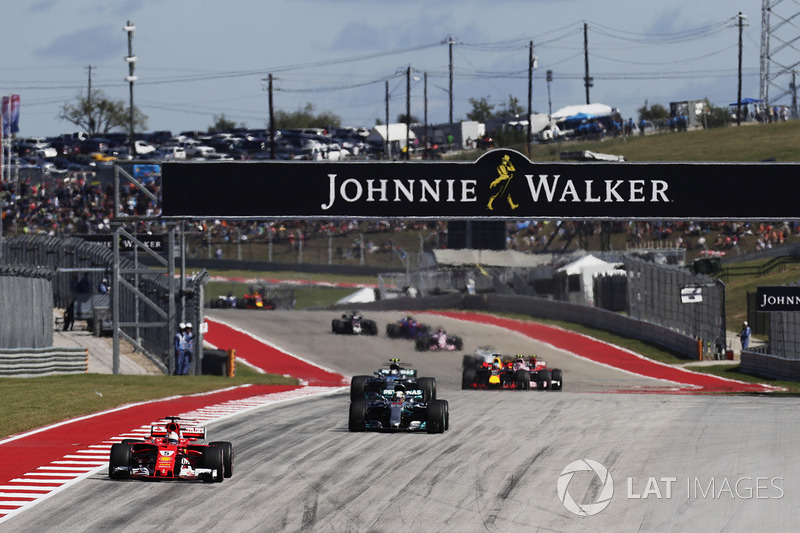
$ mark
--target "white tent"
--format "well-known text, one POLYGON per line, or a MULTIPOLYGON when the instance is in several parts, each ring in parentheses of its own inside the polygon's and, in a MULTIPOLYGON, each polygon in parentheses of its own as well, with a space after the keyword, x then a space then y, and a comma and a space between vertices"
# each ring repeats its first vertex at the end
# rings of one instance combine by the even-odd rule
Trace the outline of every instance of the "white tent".
POLYGON ((375 301, 375 292, 373 288, 365 287, 341 299, 336 302, 337 305, 346 305, 351 304, 366 303, 375 301))
POLYGON ((552 119, 556 121, 560 121, 572 116, 579 114, 583 114, 597 116, 608 116, 612 114, 613 108, 605 104, 595 103, 596 104, 580 105, 574 105, 563 107, 552 114, 552 119))
POLYGON ((573 262, 559 269, 558 272, 565 272, 569 275, 580 275, 581 283, 581 287, 584 294, 586 303, 592 305, 594 304, 593 285, 593 279, 597 274, 614 273, 621 273, 617 268, 621 263, 608 263, 590 254, 584 256, 573 262))

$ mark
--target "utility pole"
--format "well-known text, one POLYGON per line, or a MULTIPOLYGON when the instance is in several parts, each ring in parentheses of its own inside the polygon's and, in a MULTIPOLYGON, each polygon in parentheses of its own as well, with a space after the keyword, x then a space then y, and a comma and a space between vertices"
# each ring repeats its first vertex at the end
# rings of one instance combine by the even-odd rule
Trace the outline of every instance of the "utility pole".
POLYGON ((548 124, 551 119, 552 111, 551 94, 550 89, 550 85, 553 80, 553 70, 547 70, 546 74, 546 78, 548 94, 548 124))
POLYGON ((270 159, 276 160, 275 141, 276 133, 274 117, 273 92, 273 76, 271 72, 268 76, 268 105, 269 119, 270 141, 270 159))
POLYGON ((127 32, 128 42, 128 55, 125 59, 129 67, 129 72, 126 80, 129 84, 129 123, 128 146, 129 153, 134 157, 136 156, 134 130, 134 82, 138 79, 134 74, 136 58, 133 54, 132 47, 132 41, 135 30, 135 26, 128 20, 127 25, 122 29, 127 32))
POLYGON ((428 151, 428 117, 427 82, 427 72, 424 72, 424 137, 424 141, 423 154, 427 159, 428 151))
POLYGON ((98 68, 90 65, 87 67, 88 73, 87 103, 87 107, 89 114, 88 120, 89 132, 90 135, 94 135, 95 131, 95 127, 94 114, 92 108, 92 70, 98 68))
POLYGON ((449 46, 449 123, 452 124, 453 122, 453 45, 458 43, 455 39, 450 36, 448 36, 445 41, 449 46))
POLYGON ((389 84, 388 79, 385 83, 385 109, 386 129, 385 146, 384 150, 385 158, 390 159, 390 152, 389 129, 389 84))
POLYGON ((738 79, 737 106, 737 126, 741 126, 742 88, 742 40, 743 20, 745 17, 740 11, 738 14, 738 79))
POLYGON ((586 103, 588 106, 590 103, 590 89, 593 85, 593 79, 589 75, 589 66, 588 43, 588 23, 584 23, 583 29, 584 39, 584 48, 585 70, 585 75, 584 79, 585 83, 586 103))
POLYGON ((410 161, 410 152, 411 150, 410 143, 410 82, 411 66, 409 65, 406 70, 406 155, 405 159, 410 161))
POLYGON ((532 135, 532 126, 531 122, 532 112, 532 80, 534 64, 533 53, 533 42, 532 39, 529 43, 528 80, 528 111, 527 124, 526 149, 529 154, 532 135))

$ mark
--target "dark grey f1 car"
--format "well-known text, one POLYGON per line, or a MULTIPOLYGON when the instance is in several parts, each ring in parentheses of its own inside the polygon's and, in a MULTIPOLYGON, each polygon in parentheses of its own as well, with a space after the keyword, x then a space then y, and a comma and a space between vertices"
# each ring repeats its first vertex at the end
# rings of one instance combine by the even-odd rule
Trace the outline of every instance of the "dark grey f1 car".
POLYGON ((358 312, 355 311, 349 314, 343 314, 341 319, 332 319, 332 332, 335 334, 348 334, 357 335, 362 334, 375 336, 378 332, 378 328, 376 322, 372 320, 366 319, 358 312))
POLYGON ((425 431, 429 433, 442 433, 449 428, 449 403, 445 400, 435 400, 425 401, 422 389, 406 389, 402 382, 378 393, 366 393, 364 397, 350 402, 348 427, 351 432, 358 432, 370 430, 403 431, 425 431))

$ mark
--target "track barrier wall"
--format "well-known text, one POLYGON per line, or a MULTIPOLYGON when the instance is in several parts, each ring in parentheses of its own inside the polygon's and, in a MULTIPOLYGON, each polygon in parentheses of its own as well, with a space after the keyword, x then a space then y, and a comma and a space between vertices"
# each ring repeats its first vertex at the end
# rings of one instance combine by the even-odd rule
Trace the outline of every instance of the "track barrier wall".
POLYGON ((16 350, 0 349, 0 376, 5 377, 15 376, 20 377, 24 376, 73 373, 84 373, 88 371, 88 350, 83 348, 47 348, 41 349, 21 348, 16 350))

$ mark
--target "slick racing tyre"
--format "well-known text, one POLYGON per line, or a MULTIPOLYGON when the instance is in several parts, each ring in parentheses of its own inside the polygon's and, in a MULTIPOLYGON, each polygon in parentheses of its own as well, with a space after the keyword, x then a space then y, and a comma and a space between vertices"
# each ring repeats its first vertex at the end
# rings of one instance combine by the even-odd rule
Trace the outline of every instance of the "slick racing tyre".
POLYGON ((362 398, 351 402, 349 410, 349 416, 348 429, 352 432, 360 432, 366 430, 366 403, 362 398))
POLYGON ((448 426, 447 416, 449 411, 449 407, 446 401, 442 400, 434 400, 428 403, 427 410, 426 425, 428 433, 444 433, 444 432, 448 426))
POLYGON ((126 470, 124 471, 116 471, 116 467, 131 467, 131 446, 128 444, 121 444, 113 444, 110 451, 109 468, 108 473, 110 479, 128 479, 130 476, 130 472, 126 470))
POLYGON ((436 379, 432 377, 422 377, 417 380, 417 387, 423 391, 423 400, 428 401, 435 400, 437 392, 436 389, 436 379))
POLYGON ((457 336, 452 338, 452 344, 455 348, 455 350, 459 351, 463 349, 463 338, 457 336))
POLYGON ((552 381, 551 390, 558 391, 562 390, 563 386, 563 375, 561 369, 552 369, 552 381))
POLYGON ((552 377, 550 370, 542 370, 538 372, 537 390, 549 390, 551 385, 552 377))
POLYGON ((332 333, 337 334, 341 334, 343 329, 343 325, 341 320, 337 319, 333 319, 332 322, 332 333))
POLYGON ((475 381, 475 369, 470 367, 465 367, 462 371, 462 384, 461 388, 465 390, 471 388, 475 381))
POLYGON ((363 331, 366 335, 375 336, 378 334, 378 327, 376 322, 372 320, 365 320, 361 322, 363 331))
POLYGON ((530 372, 524 369, 520 369, 515 371, 515 388, 522 390, 528 390, 530 387, 530 372))
POLYGON ((217 473, 215 474, 210 474, 203 480, 207 482, 222 482, 224 478, 224 469, 223 448, 216 446, 208 446, 203 453, 203 467, 206 468, 211 469, 217 473))
POLYGON ((362 375, 358 375, 352 377, 351 382, 350 399, 352 401, 363 398, 366 391, 366 383, 370 376, 362 375))
POLYGON ((215 446, 221 448, 223 453, 223 465, 224 477, 228 478, 232 477, 234 464, 234 451, 232 442, 222 441, 209 442, 209 446, 215 446))
POLYGON ((395 323, 391 323, 386 326, 386 333, 387 337, 392 338, 400 338, 400 326, 395 323))

